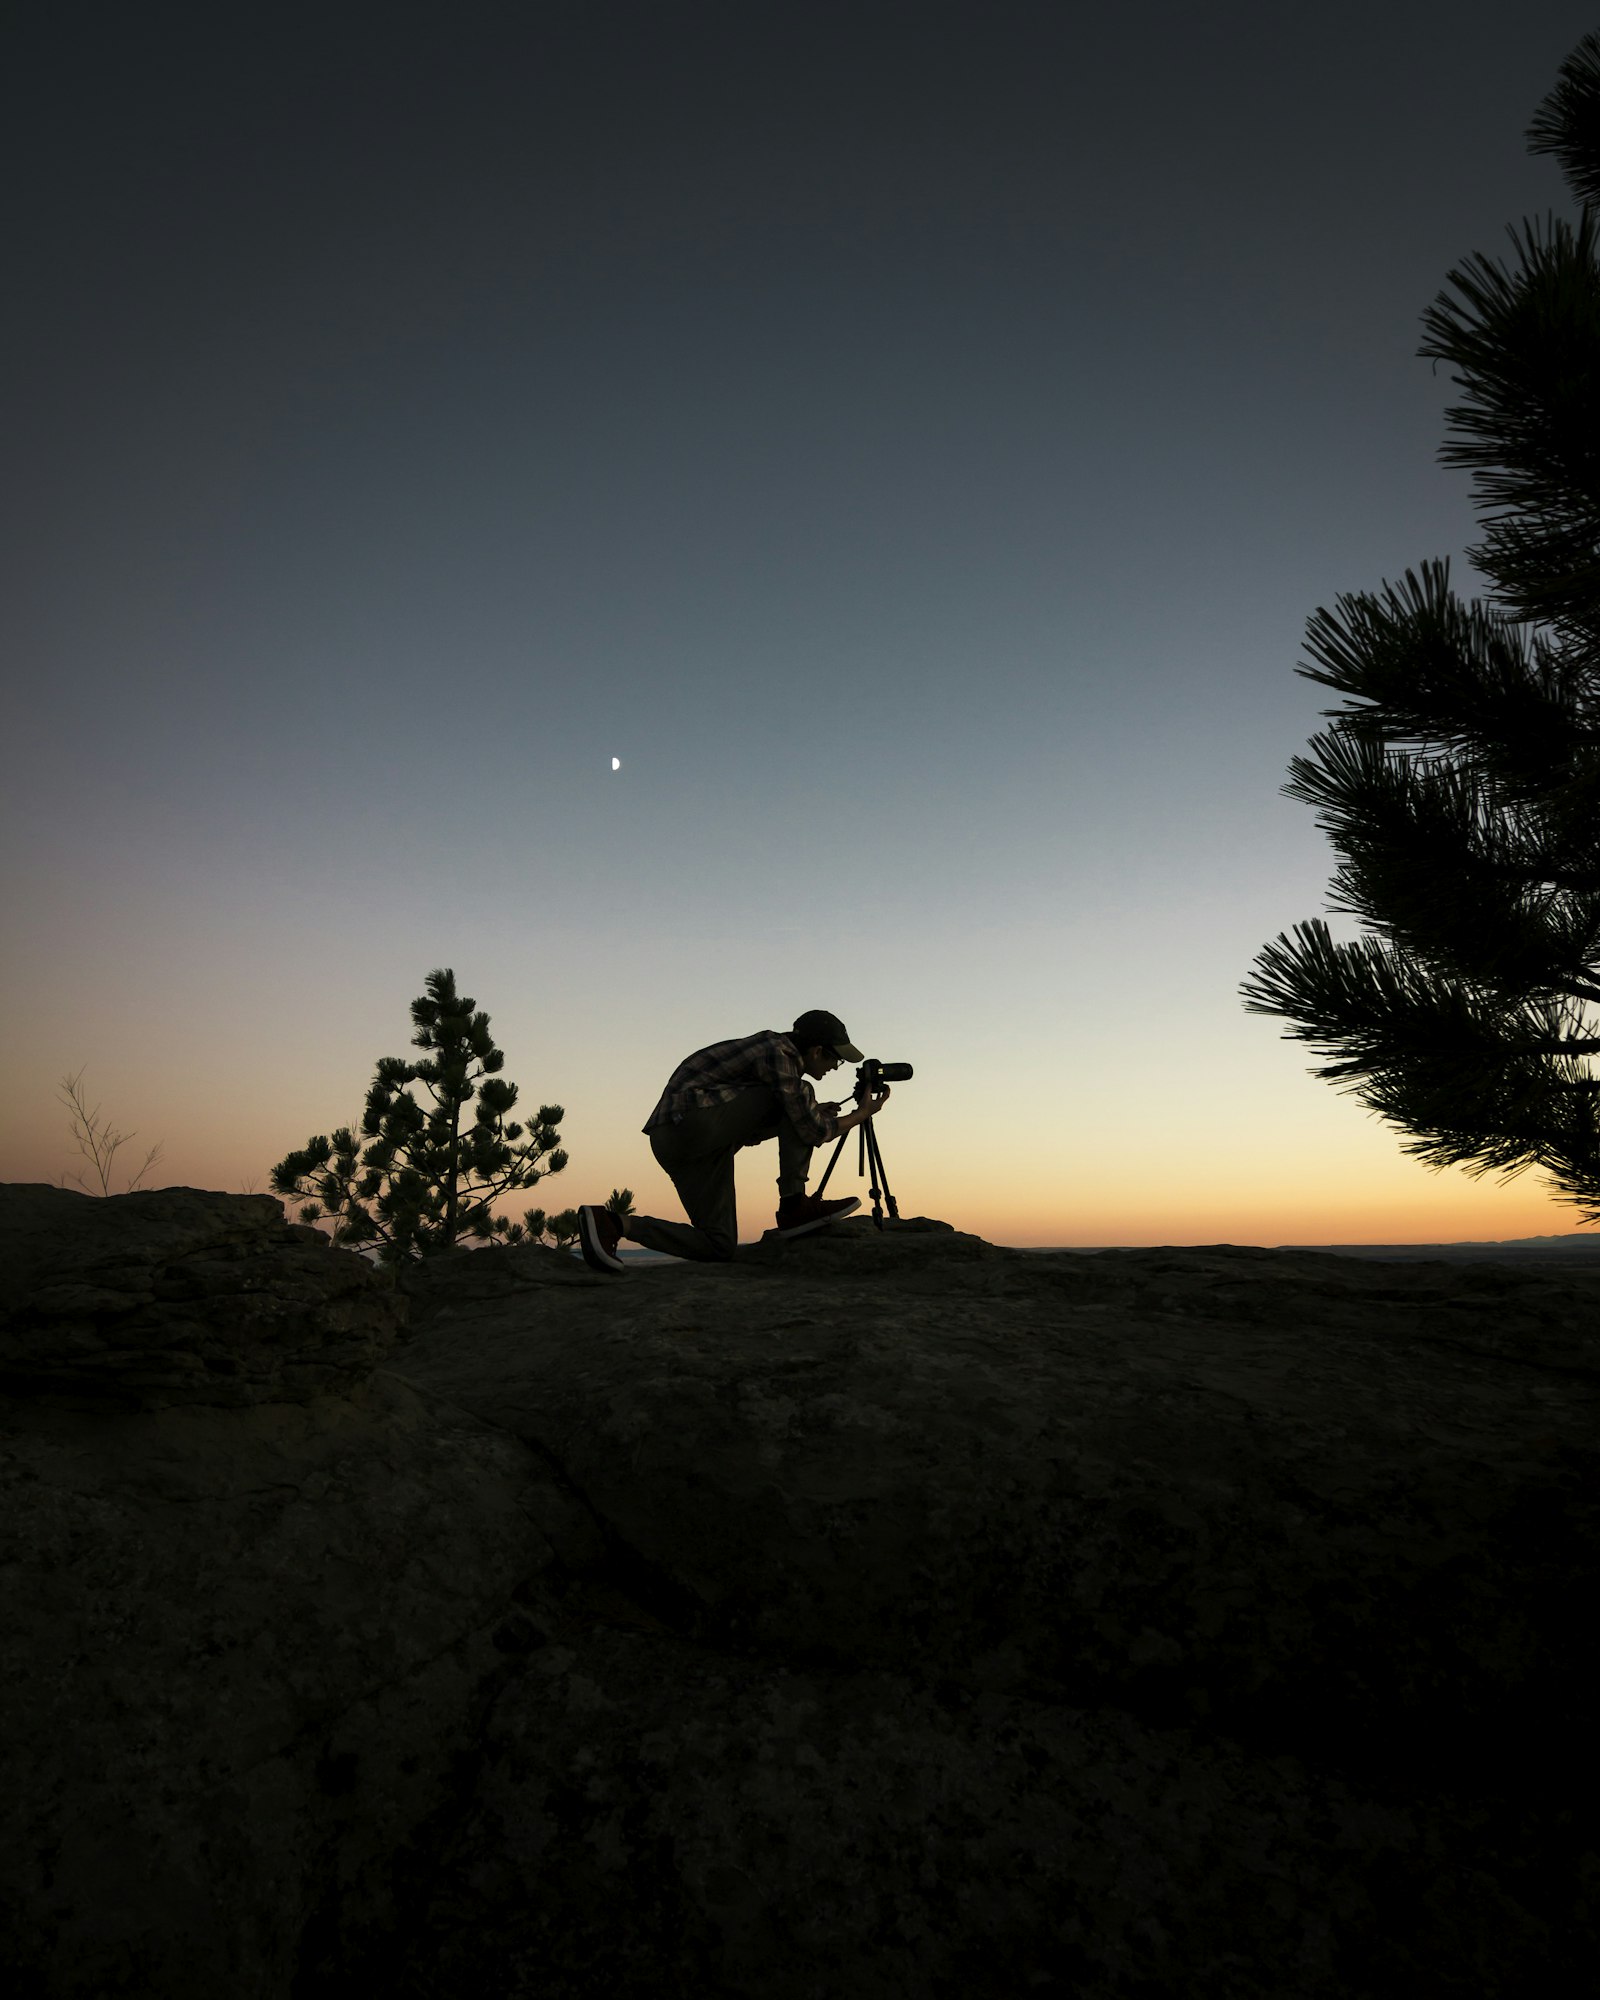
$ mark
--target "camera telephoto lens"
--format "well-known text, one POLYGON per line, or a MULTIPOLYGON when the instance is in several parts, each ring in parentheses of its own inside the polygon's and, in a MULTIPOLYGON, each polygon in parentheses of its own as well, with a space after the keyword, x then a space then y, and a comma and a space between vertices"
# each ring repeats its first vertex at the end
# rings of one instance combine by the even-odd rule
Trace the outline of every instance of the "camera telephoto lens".
POLYGON ((883 1083, 904 1081, 913 1077, 913 1066, 908 1063, 887 1063, 874 1059, 868 1059, 856 1071, 855 1096, 859 1099, 870 1092, 874 1094, 883 1083))

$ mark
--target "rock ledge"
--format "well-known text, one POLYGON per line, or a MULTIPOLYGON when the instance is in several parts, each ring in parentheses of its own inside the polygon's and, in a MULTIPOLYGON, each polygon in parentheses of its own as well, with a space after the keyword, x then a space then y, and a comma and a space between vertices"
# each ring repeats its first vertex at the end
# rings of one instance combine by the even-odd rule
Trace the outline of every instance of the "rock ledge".
POLYGON ((349 1391, 372 1374, 404 1322, 406 1305, 386 1276, 355 1255, 333 1251, 321 1231, 286 1222, 278 1199, 171 1188, 105 1199, 44 1184, 0 1185, 0 1390, 70 1404, 102 1402, 149 1410, 189 1404, 235 1407, 349 1391))

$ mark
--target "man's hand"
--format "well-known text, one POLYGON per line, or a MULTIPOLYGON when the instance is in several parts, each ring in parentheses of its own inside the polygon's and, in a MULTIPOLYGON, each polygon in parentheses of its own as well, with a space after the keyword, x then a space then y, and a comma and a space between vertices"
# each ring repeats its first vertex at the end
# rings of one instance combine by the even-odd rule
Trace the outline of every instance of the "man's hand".
POLYGON ((855 1111, 839 1121, 838 1131, 844 1133, 854 1129, 879 1112, 887 1101, 890 1094, 888 1085, 881 1085, 877 1094, 870 1094, 862 1100, 855 1111))

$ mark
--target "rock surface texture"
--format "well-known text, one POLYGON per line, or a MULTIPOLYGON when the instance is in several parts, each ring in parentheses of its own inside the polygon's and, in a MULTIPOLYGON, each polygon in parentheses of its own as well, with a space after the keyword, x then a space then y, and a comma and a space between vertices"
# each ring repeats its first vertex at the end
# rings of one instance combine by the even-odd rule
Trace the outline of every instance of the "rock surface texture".
POLYGON ((287 1223, 279 1200, 178 1188, 102 1199, 50 1186, 5 1186, 0 1204, 0 1389, 75 1402, 88 1397, 149 1409, 188 1404, 227 1406, 309 1399, 356 1384, 370 1374, 399 1327, 392 1286, 359 1257, 330 1255, 327 1237, 307 1226, 287 1223))
POLYGON ((13 1991, 293 1999, 371 1989, 401 2000, 1082 1996, 1082 2000, 1552 1994, 1592 1990, 1600 1878, 1592 1809, 1600 1495, 1600 1277, 1226 1248, 1028 1255, 927 1223, 878 1232, 860 1219, 717 1266, 657 1265, 606 1278, 544 1249, 457 1254, 388 1280, 261 1213, 260 1201, 178 1191, 104 1201, 0 1190, 7 1370, 4 1882, 13 1991), (127 1396, 84 1391, 72 1355, 200 1355, 202 1373, 138 1361, 127 1396), (231 1281, 180 1294, 163 1338, 160 1283, 220 1260, 231 1281), (177 1395, 217 1375, 267 1392, 177 1395), (339 1274, 294 1291, 289 1265, 339 1274))

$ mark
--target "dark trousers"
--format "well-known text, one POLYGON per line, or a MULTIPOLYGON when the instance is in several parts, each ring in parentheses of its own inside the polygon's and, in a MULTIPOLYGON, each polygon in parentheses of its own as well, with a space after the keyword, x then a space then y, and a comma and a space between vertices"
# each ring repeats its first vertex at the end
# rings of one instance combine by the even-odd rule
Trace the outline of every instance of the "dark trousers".
POLYGON ((804 1193, 813 1149, 794 1128, 776 1091, 753 1086, 727 1102, 688 1111, 679 1123, 663 1125, 649 1134, 654 1157, 672 1180, 689 1220, 687 1225, 634 1216, 627 1224, 627 1238, 646 1248, 701 1261, 731 1260, 738 1242, 734 1161, 736 1149, 777 1138, 779 1198, 804 1193))

